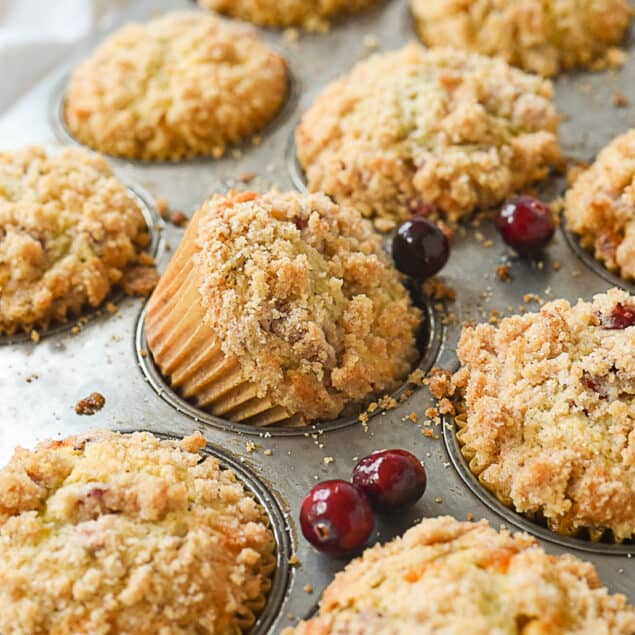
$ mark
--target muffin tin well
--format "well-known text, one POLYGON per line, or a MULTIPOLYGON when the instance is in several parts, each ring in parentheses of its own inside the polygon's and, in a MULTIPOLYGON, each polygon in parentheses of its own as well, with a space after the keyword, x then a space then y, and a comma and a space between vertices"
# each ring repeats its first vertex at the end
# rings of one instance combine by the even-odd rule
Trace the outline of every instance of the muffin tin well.
MULTIPOLYGON (((124 301, 116 315, 107 315, 71 337, 69 324, 51 329, 39 345, 9 340, 1 347, 0 382, 0 465, 5 463, 16 445, 30 446, 44 438, 62 438, 96 426, 119 430, 133 427, 172 437, 202 431, 213 452, 249 486, 269 512, 278 543, 280 582, 275 582, 266 609, 252 633, 277 635, 313 610, 322 591, 347 562, 318 554, 301 536, 297 515, 303 497, 317 481, 335 478, 349 479, 356 460, 380 448, 405 448, 422 459, 429 479, 426 493, 416 506, 382 518, 371 541, 385 541, 404 532, 420 518, 448 514, 460 520, 486 518, 496 529, 502 524, 535 535, 549 553, 571 553, 593 563, 611 592, 623 592, 635 603, 635 545, 615 545, 562 537, 507 508, 485 490, 467 468, 455 438, 452 420, 439 423, 432 413, 437 404, 424 386, 392 410, 377 409, 365 427, 354 417, 296 429, 256 428, 211 417, 182 400, 161 377, 145 344, 143 311, 138 301, 124 301), (106 397, 105 407, 92 417, 76 416, 73 404, 95 390, 106 397), (287 565, 291 553, 298 564, 287 565)), ((273 29, 258 30, 266 43, 290 61, 292 92, 281 112, 262 132, 262 144, 230 147, 225 157, 177 162, 112 161, 122 181, 142 185, 147 192, 134 188, 141 198, 160 272, 164 269, 184 234, 182 229, 161 221, 150 203, 151 197, 168 199, 172 211, 181 210, 189 217, 209 195, 226 190, 227 183, 238 183, 242 188, 263 190, 262 182, 282 190, 305 189, 303 173, 295 158, 294 130, 300 115, 308 108, 322 88, 374 51, 397 49, 416 37, 408 0, 388 0, 370 11, 335 21, 329 33, 303 34, 296 41, 273 29)), ((539 310, 539 303, 525 297, 588 299, 614 285, 633 289, 604 270, 562 227, 541 260, 532 262, 511 256, 489 220, 471 219, 458 228, 448 264, 441 273, 441 281, 456 292, 456 299, 443 306, 432 300, 425 306, 429 329, 423 340, 421 369, 457 367, 456 348, 463 322, 487 322, 492 316, 539 310), (509 267, 510 278, 502 282, 495 272, 500 264, 509 267)), ((563 119, 561 136, 565 154, 587 159, 632 123, 635 107, 616 109, 610 104, 614 93, 622 92, 635 104, 635 58, 628 58, 623 70, 592 74, 583 72, 568 75, 555 82, 556 100, 563 119)), ((0 145, 12 147, 34 143, 77 143, 65 128, 62 116, 64 92, 69 73, 107 34, 98 33, 61 68, 54 70, 12 112, 0 117, 0 145)), ((114 29, 129 21, 149 19, 162 11, 194 8, 191 0, 132 0, 107 29, 114 29)), ((562 193, 562 181, 552 178, 537 188, 547 201, 562 193)))
MULTIPOLYGON (((163 233, 165 225, 154 205, 152 197, 139 185, 128 185, 127 188, 130 194, 139 205, 150 235, 150 241, 146 250, 156 261, 162 256, 164 247, 163 233)), ((70 318, 66 321, 53 323, 46 329, 36 329, 40 339, 57 334, 61 334, 73 328, 79 321, 89 323, 100 316, 108 316, 105 306, 108 302, 117 304, 126 298, 126 294, 119 287, 114 287, 108 295, 98 307, 85 307, 81 313, 70 318)), ((31 334, 22 332, 12 335, 0 335, 0 346, 14 344, 31 342, 31 334)))
MULTIPOLYGON (((184 399, 171 388, 152 359, 152 355, 146 343, 145 330, 145 311, 141 311, 136 325, 134 346, 136 352, 138 365, 142 372, 145 380, 157 394, 179 412, 199 423, 226 431, 234 431, 242 434, 262 436, 266 432, 270 437, 280 436, 298 436, 317 431, 321 433, 359 424, 359 416, 363 409, 351 415, 341 417, 335 420, 296 426, 272 425, 260 427, 243 423, 234 422, 211 414, 198 408, 184 399)), ((419 359, 413 370, 420 369, 425 373, 433 367, 443 341, 443 326, 435 310, 429 302, 416 302, 423 311, 424 319, 417 336, 417 343, 420 353, 419 359)), ((413 393, 417 387, 406 382, 390 396, 398 401, 407 389, 413 393)), ((382 409, 378 409, 368 414, 370 418, 380 413, 382 409)))
POLYGON ((478 498, 511 525, 536 536, 543 540, 555 543, 569 549, 574 549, 590 553, 627 556, 635 550, 635 545, 633 540, 618 544, 611 542, 609 538, 605 536, 600 540, 592 540, 581 532, 580 536, 574 537, 561 535, 547 528, 546 524, 519 513, 499 500, 496 496, 481 484, 478 478, 469 468, 467 460, 462 454, 461 447, 456 435, 458 425, 452 417, 444 417, 443 424, 443 435, 445 444, 453 465, 465 483, 478 498))

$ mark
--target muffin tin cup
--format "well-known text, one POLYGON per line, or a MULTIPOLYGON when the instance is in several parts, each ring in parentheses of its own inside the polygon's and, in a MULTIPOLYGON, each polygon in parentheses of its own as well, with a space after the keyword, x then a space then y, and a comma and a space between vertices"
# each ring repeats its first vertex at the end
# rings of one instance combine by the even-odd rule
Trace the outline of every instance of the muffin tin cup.
MULTIPOLYGON (((146 381, 156 394, 172 406, 176 411, 189 417, 196 422, 225 431, 233 431, 241 434, 261 436, 265 433, 272 437, 282 437, 305 436, 310 432, 327 432, 359 424, 359 415, 365 411, 361 410, 352 416, 342 417, 332 421, 318 422, 305 425, 272 425, 260 426, 234 422, 211 414, 198 408, 180 396, 165 379, 154 361, 146 340, 145 327, 147 311, 144 307, 137 321, 134 344, 138 365, 146 381)), ((430 304, 426 303, 423 308, 425 318, 421 328, 423 335, 420 339, 421 358, 413 370, 420 369, 425 373, 432 368, 437 358, 443 342, 443 327, 437 313, 430 304)), ((398 402, 405 390, 414 390, 415 386, 404 382, 401 387, 390 395, 398 402)), ((369 413, 369 419, 380 413, 380 408, 373 413, 369 413)))
MULTIPOLYGON (((128 185, 127 190, 139 205, 150 235, 150 242, 146 250, 156 261, 161 258, 165 245, 163 234, 165 225, 153 203, 153 198, 140 185, 128 185)), ((81 320, 89 324, 100 316, 105 318, 108 314, 105 308, 106 304, 111 303, 118 304, 128 297, 121 288, 115 286, 98 307, 85 307, 79 314, 68 319, 64 322, 56 322, 51 324, 45 329, 34 327, 38 334, 40 339, 58 334, 62 334, 68 331, 81 320)), ((30 333, 21 332, 13 335, 0 335, 0 347, 8 345, 26 343, 32 341, 30 333)))
MULTIPOLYGON (((472 517, 532 534, 553 554, 571 553, 592 563, 611 592, 623 592, 635 603, 635 570, 628 556, 635 557, 635 545, 613 545, 560 536, 504 506, 469 471, 455 439, 451 419, 436 426, 435 401, 423 386, 392 410, 377 409, 365 427, 354 417, 294 429, 254 428, 210 416, 182 400, 161 377, 146 346, 143 311, 137 302, 122 302, 116 318, 101 319, 71 338, 66 325, 50 330, 41 345, 3 346, 0 368, 0 413, 5 424, 0 430, 0 463, 5 463, 16 445, 31 445, 42 438, 58 438, 85 431, 90 425, 118 430, 135 426, 169 436, 184 436, 198 429, 242 479, 242 466, 276 503, 272 527, 280 527, 278 557, 288 562, 287 543, 299 562, 291 566, 284 583, 272 594, 255 632, 277 634, 314 610, 321 593, 348 561, 319 554, 302 538, 297 515, 303 498, 315 482, 335 478, 349 479, 356 460, 382 448, 406 448, 423 460, 428 477, 427 492, 415 506, 379 518, 372 542, 384 542, 400 534, 422 518, 448 514, 460 520, 472 517), (74 414, 73 404, 95 390, 107 398, 103 410, 88 418, 74 414)), ((205 159, 176 162, 112 161, 130 182, 141 183, 155 197, 168 199, 171 209, 191 214, 211 194, 224 191, 227 179, 261 190, 246 174, 282 189, 306 190, 302 169, 295 162, 294 127, 319 90, 370 52, 365 40, 372 33, 385 51, 396 48, 415 38, 408 0, 389 0, 372 12, 364 12, 336 24, 327 34, 302 34, 299 43, 283 42, 284 32, 262 30, 267 42, 278 39, 293 67, 293 95, 276 119, 262 134, 264 142, 219 160, 205 159)), ((608 276, 600 264, 583 258, 562 228, 539 261, 511 258, 489 221, 471 220, 458 227, 449 262, 441 273, 443 282, 456 291, 456 300, 439 309, 433 300, 426 309, 432 330, 419 367, 455 369, 457 344, 463 322, 488 322, 494 309, 499 316, 540 309, 538 303, 524 299, 528 295, 546 300, 588 298, 624 281, 608 276), (497 278, 496 268, 504 263, 512 278, 505 282, 497 278)), ((631 55, 622 72, 571 75, 555 83, 560 112, 568 116, 562 127, 563 146, 575 148, 575 156, 595 156, 599 148, 631 125, 632 113, 626 108, 615 110, 609 105, 615 92, 622 91, 635 103, 635 64, 631 55), (593 93, 584 88, 590 81, 593 93)), ((31 95, 27 95, 5 125, 0 116, 0 140, 13 147, 27 143, 49 143, 53 137, 77 145, 65 129, 61 111, 68 73, 101 38, 96 37, 64 67, 54 71, 31 95)), ((112 26, 154 17, 159 10, 192 9, 191 0, 133 0, 112 26)), ((155 236, 165 244, 164 254, 157 257, 161 271, 183 237, 182 230, 169 224, 155 236)), ((544 198, 560 193, 562 181, 551 178, 538 188, 544 198)))
POLYGON ((443 417, 443 435, 445 444, 453 466, 474 495, 507 522, 515 527, 546 541, 571 549, 597 554, 629 556, 635 551, 635 545, 631 543, 618 544, 608 543, 559 534, 533 521, 526 515, 516 512, 513 507, 500 500, 496 495, 483 485, 476 474, 471 470, 462 450, 462 446, 456 434, 460 428, 454 417, 443 417))
MULTIPOLYGON (((98 152, 112 161, 123 162, 127 164, 143 166, 164 165, 191 165, 215 163, 223 159, 231 158, 233 152, 247 153, 254 145, 251 140, 259 137, 263 142, 285 124, 295 111, 302 91, 300 81, 294 72, 289 60, 287 58, 287 97, 278 111, 268 123, 241 141, 227 145, 225 153, 220 159, 204 155, 176 160, 157 160, 128 158, 97 151, 78 140, 69 129, 64 116, 66 89, 71 76, 70 72, 63 75, 62 79, 58 81, 51 96, 49 107, 49 124, 55 136, 61 143, 85 148, 94 152, 98 152)), ((284 53, 275 47, 269 47, 275 53, 286 58, 284 53)))
MULTIPOLYGON (((276 618, 287 593, 290 579, 292 574, 289 560, 293 552, 293 542, 290 531, 283 512, 276 497, 254 472, 248 468, 236 457, 220 448, 208 443, 200 452, 203 456, 216 458, 219 462, 221 469, 230 469, 236 476, 239 482, 244 485, 248 492, 262 507, 266 512, 276 545, 276 552, 275 557, 276 567, 271 579, 271 587, 266 597, 266 602, 264 608, 256 613, 256 621, 252 627, 244 631, 245 635, 266 635, 272 623, 276 618)), ((136 432, 149 432, 161 440, 178 440, 183 437, 144 429, 126 429, 118 431, 127 435, 136 432)))

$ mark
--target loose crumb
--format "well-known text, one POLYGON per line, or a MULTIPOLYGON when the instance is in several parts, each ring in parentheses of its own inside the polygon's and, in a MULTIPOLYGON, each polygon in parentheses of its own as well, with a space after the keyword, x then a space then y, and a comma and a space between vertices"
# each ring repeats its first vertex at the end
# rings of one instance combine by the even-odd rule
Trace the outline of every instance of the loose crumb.
POLYGON ((104 407, 106 399, 101 393, 93 392, 87 397, 77 402, 75 409, 76 414, 81 415, 93 415, 104 407))

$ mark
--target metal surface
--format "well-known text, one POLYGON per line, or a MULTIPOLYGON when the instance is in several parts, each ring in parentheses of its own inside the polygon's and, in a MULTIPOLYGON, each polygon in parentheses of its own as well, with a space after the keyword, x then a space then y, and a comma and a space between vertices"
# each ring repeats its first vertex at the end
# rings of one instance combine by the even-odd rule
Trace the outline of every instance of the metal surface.
MULTIPOLYGON (((317 554, 298 534, 297 513, 302 496, 320 479, 349 477, 356 459, 378 448, 404 447, 422 457, 428 474, 428 490, 417 506, 381 519, 374 540, 387 540, 423 517, 449 514, 459 518, 486 518, 494 525, 522 526, 538 537, 553 554, 569 551, 594 563, 611 592, 624 592, 635 603, 635 567, 626 546, 598 554, 586 544, 563 541, 474 494, 451 459, 452 444, 445 445, 442 427, 433 428, 436 438, 428 438, 421 433, 425 410, 434 404, 426 389, 419 389, 400 407, 372 417, 366 430, 358 424, 316 426, 291 434, 278 434, 210 421, 162 395, 160 381, 149 366, 140 369, 138 352, 143 346, 141 301, 122 298, 116 316, 103 311, 73 335, 68 329, 54 332, 37 345, 25 340, 0 347, 0 464, 6 462, 16 444, 29 446, 46 437, 59 438, 98 426, 121 430, 138 428, 179 436, 199 429, 212 444, 252 470, 283 509, 292 549, 301 564, 290 569, 288 591, 267 630, 273 634, 312 610, 322 590, 345 562, 317 554), (92 417, 76 416, 73 404, 95 390, 107 397, 104 409, 92 417), (418 415, 419 424, 404 420, 412 411, 418 415), (248 441, 257 445, 256 451, 247 452, 248 441)), ((259 177, 252 185, 260 190, 272 183, 285 190, 301 185, 301 176, 288 168, 295 157, 290 139, 299 116, 323 86, 369 53, 364 38, 372 34, 386 51, 415 38, 407 0, 391 0, 365 13, 339 21, 327 35, 305 35, 295 44, 275 30, 262 30, 263 38, 285 54, 293 68, 295 96, 275 124, 264 131, 260 145, 245 144, 222 160, 201 160, 170 164, 111 161, 122 180, 169 200, 172 208, 191 214, 207 196, 239 181, 240 175, 254 171, 259 177)), ((447 285, 455 289, 458 298, 447 307, 457 318, 434 333, 437 346, 429 362, 452 370, 456 364, 455 347, 463 320, 488 320, 492 309, 503 315, 516 312, 526 293, 536 294, 547 300, 562 297, 573 300, 607 290, 613 279, 566 238, 566 231, 559 232, 541 264, 511 257, 488 221, 477 227, 467 222, 454 241, 450 260, 442 275, 447 285), (511 282, 498 281, 494 269, 504 261, 510 265, 511 282)), ((632 124, 633 112, 630 108, 617 109, 611 104, 614 93, 623 93, 635 103, 635 59, 621 71, 567 74, 556 81, 556 101, 564 116, 560 137, 567 156, 590 161, 601 147, 632 124)), ((0 149, 32 143, 57 144, 65 141, 50 116, 60 104, 60 85, 73 67, 104 35, 82 46, 70 61, 47 78, 0 120, 0 149)), ((107 24, 109 30, 131 19, 147 19, 161 10, 194 7, 188 0, 138 0, 133 8, 107 24)), ((183 231, 169 225, 162 233, 166 248, 158 258, 163 270, 183 231)), ((545 198, 559 195, 565 187, 563 178, 554 178, 539 189, 545 198)), ((279 539, 287 531, 277 526, 279 539)))

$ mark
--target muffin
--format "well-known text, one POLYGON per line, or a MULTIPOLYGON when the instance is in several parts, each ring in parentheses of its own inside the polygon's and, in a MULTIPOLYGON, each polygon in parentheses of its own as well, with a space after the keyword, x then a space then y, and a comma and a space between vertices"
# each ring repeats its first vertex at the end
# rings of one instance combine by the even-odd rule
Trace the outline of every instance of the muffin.
POLYGON ((452 384, 466 411, 456 419, 460 428, 457 435, 472 472, 477 475, 481 483, 505 504, 538 520, 544 519, 554 532, 620 541, 635 537, 635 297, 613 288, 605 294, 596 295, 591 303, 580 301, 573 306, 563 299, 545 304, 539 312, 503 319, 498 326, 487 324, 465 327, 457 349, 462 367, 453 377, 452 384))
POLYGON ((527 534, 511 534, 506 531, 497 532, 484 521, 476 523, 459 522, 448 516, 423 521, 392 542, 369 549, 337 575, 322 597, 319 615, 293 629, 288 629, 284 635, 463 635, 488 635, 508 633, 523 635, 631 635, 635 628, 635 611, 622 595, 610 595, 602 585, 593 566, 571 555, 553 556, 548 554, 527 534))
POLYGON ((264 26, 281 27, 299 26, 309 31, 323 31, 329 28, 326 20, 338 13, 360 11, 374 4, 376 0, 206 0, 198 0, 200 5, 209 9, 264 26))
POLYGON ((415 335, 422 317, 383 250, 381 238, 353 208, 339 206, 322 194, 311 195, 245 192, 213 197, 194 215, 185 236, 149 302, 145 320, 147 343, 157 365, 175 390, 198 407, 225 419, 262 426, 277 423, 297 425, 320 419, 333 419, 374 395, 393 390, 409 372, 418 356, 415 335))
POLYGON ((631 11, 627 0, 499 0, 412 0, 412 8, 422 40, 429 46, 447 46, 493 56, 500 56, 510 64, 549 77, 577 67, 601 68, 623 62, 624 54, 613 46, 623 40, 630 23, 631 11))
POLYGON ((227 146, 255 133, 272 120, 284 102, 288 91, 287 66, 285 60, 261 44, 250 27, 229 22, 211 15, 194 12, 174 12, 142 24, 129 24, 108 37, 72 74, 66 90, 64 117, 70 133, 80 142, 94 149, 119 157, 148 160, 175 160, 198 156, 222 156, 227 146))
POLYGON ((601 152, 592 167, 581 174, 567 193, 565 200, 565 211, 568 227, 579 235, 582 246, 593 250, 596 258, 610 270, 616 272, 626 280, 635 280, 635 130, 631 130, 615 139, 601 152))
POLYGON ((7 634, 51 635, 113 633, 135 633, 139 635, 202 633, 234 635, 251 626, 265 601, 275 563, 275 542, 264 510, 247 492, 231 471, 222 469, 216 459, 198 454, 206 444, 199 432, 180 441, 161 441, 149 433, 119 434, 103 431, 93 434, 46 442, 31 451, 17 449, 9 464, 0 473, 0 632, 7 634))
POLYGON ((113 285, 134 286, 135 279, 145 275, 153 286, 153 268, 138 265, 149 260, 142 252, 149 242, 148 229, 139 205, 102 158, 79 149, 66 149, 52 156, 38 146, 0 154, 0 335, 36 328, 47 328, 49 324, 79 315, 85 306, 97 307, 106 297, 113 285))
POLYGON ((348 74, 325 89, 303 118, 296 132, 297 157, 306 174, 308 188, 312 191, 324 191, 341 203, 355 206, 366 216, 403 219, 414 214, 441 215, 453 221, 468 215, 475 209, 493 206, 515 191, 546 176, 550 166, 560 163, 560 151, 557 139, 558 116, 552 100, 552 87, 550 82, 509 67, 504 61, 448 49, 427 50, 416 44, 410 44, 401 50, 378 54, 360 63, 348 74))

